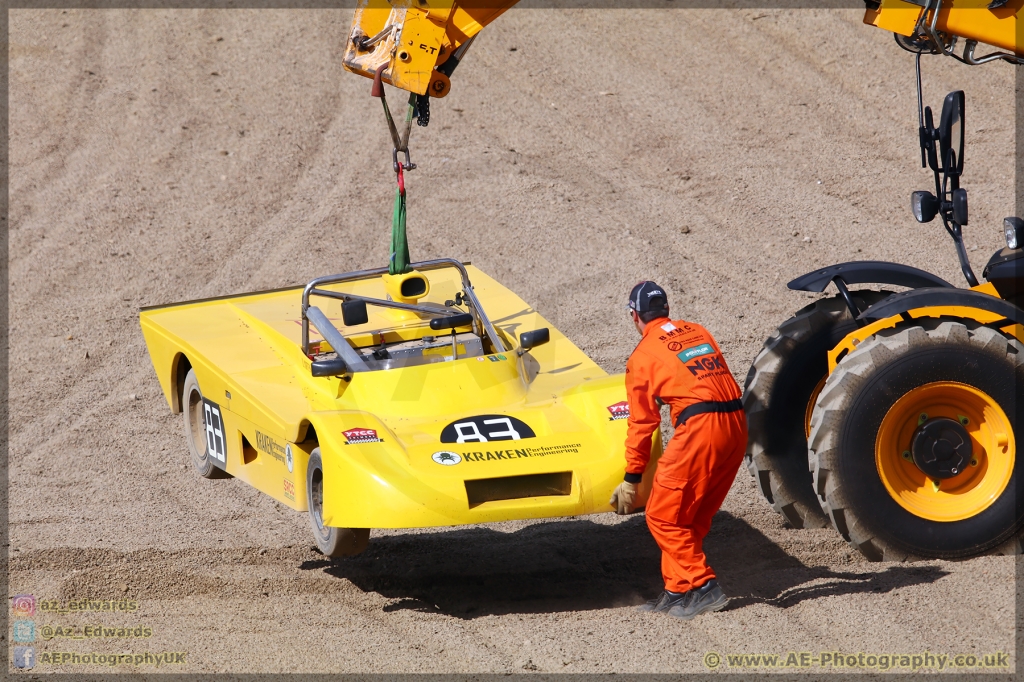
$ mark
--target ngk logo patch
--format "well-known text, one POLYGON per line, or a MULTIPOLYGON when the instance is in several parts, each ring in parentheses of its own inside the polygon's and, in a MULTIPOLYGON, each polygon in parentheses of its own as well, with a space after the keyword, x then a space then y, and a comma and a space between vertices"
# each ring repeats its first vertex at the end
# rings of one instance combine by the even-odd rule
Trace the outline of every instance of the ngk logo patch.
POLYGON ((627 401, 623 401, 606 407, 611 414, 610 421, 626 419, 629 417, 629 407, 627 401))
POLYGON ((360 428, 347 430, 342 433, 346 440, 346 445, 351 444, 358 444, 384 442, 382 439, 378 438, 377 432, 373 429, 360 428))

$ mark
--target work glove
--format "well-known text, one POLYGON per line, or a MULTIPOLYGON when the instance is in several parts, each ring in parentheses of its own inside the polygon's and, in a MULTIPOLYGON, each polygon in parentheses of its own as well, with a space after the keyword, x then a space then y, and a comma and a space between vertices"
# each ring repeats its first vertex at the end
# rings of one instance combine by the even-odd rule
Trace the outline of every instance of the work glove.
POLYGON ((637 485, 623 480, 613 492, 609 504, 614 507, 618 515, 626 515, 632 513, 634 509, 634 503, 636 499, 637 489, 637 485))

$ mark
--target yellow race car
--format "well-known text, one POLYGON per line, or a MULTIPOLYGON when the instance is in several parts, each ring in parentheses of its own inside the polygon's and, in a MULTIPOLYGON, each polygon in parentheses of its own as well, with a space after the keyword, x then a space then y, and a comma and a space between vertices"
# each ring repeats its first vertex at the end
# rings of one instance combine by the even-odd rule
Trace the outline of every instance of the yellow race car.
MULTIPOLYGON (((371 528, 410 528, 578 515, 612 510, 607 501, 623 474, 627 410, 623 374, 610 376, 511 291, 469 264, 446 259, 414 263, 407 273, 393 276, 384 268, 319 278, 305 286, 144 308, 139 318, 155 371, 172 411, 182 413, 188 446, 197 472, 207 478, 235 476, 297 511, 308 511, 317 546, 326 556, 349 556, 365 549, 371 528)), ((643 501, 661 448, 656 437, 652 461, 640 492, 643 501)))

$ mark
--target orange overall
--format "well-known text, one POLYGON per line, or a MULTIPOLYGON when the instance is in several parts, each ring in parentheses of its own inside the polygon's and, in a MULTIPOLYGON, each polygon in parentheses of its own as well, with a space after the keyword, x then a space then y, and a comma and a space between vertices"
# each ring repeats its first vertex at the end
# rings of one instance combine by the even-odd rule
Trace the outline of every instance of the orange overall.
POLYGON ((649 462, 652 436, 661 423, 659 403, 669 404, 676 429, 658 464, 646 510, 647 525, 662 551, 662 572, 667 591, 684 592, 702 585, 716 576, 705 560, 702 542, 735 477, 746 448, 747 430, 745 415, 738 403, 741 393, 712 335, 701 326, 687 321, 658 318, 645 326, 643 338, 627 361, 626 384, 630 412, 626 445, 627 475, 643 474, 649 462))

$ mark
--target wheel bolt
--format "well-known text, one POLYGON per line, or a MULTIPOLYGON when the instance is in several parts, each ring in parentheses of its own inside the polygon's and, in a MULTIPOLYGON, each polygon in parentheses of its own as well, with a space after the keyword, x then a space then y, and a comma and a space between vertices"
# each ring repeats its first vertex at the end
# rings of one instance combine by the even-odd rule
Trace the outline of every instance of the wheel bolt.
POLYGON ((959 414, 958 419, 962 426, 967 426, 970 422, 969 418, 965 416, 959 414))
POLYGON ((902 453, 902 457, 906 460, 911 460, 912 456, 910 451, 905 451, 902 453))
POLYGON ((924 423, 928 420, 928 416, 927 413, 921 413, 919 417, 918 424, 919 425, 923 424, 924 423))
POLYGON ((972 458, 970 462, 970 466, 974 467, 978 466, 978 461, 976 458, 972 458))

